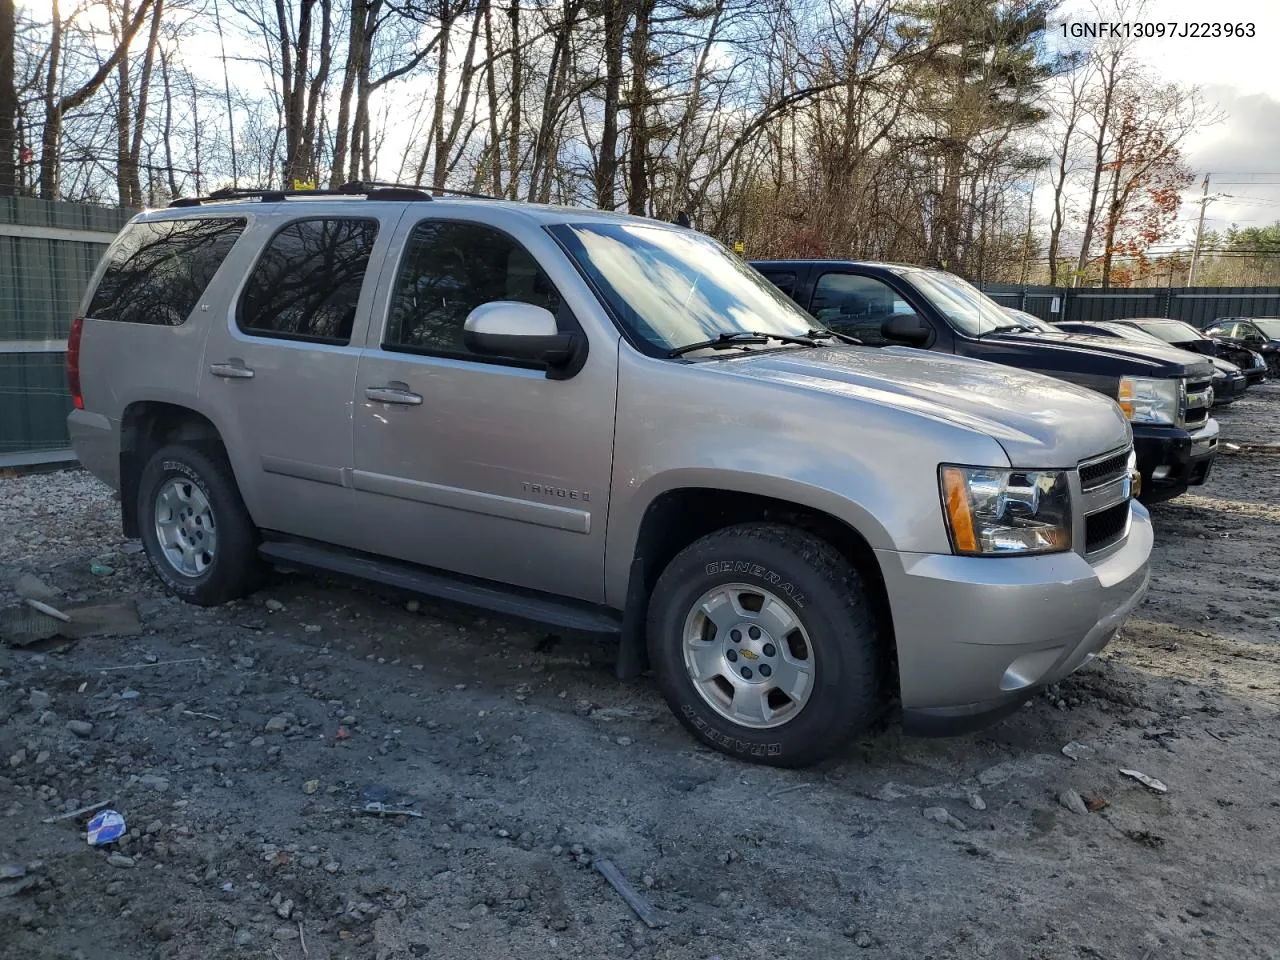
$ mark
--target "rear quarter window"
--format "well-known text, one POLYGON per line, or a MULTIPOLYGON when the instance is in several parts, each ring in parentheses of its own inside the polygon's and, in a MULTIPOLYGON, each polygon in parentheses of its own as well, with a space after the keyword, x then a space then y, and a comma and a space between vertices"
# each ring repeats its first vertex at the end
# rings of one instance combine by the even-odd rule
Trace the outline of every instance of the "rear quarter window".
POLYGON ((215 274, 245 228, 245 218, 206 218, 198 219, 138 222, 127 226, 91 299, 87 314, 91 319, 143 324, 176 326, 186 322, 215 274))

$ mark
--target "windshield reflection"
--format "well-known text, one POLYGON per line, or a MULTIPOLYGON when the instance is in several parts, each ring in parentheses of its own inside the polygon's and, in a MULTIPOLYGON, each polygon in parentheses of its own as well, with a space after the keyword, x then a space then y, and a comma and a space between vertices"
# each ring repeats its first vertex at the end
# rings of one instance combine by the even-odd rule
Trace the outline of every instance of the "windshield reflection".
POLYGON ((755 270, 733 256, 712 239, 687 230, 642 224, 604 222, 554 226, 552 230, 596 287, 619 321, 635 335, 663 353, 727 333, 761 332, 799 337, 822 326, 755 270))
POLYGON ((904 270, 902 276, 939 310, 957 330, 971 337, 979 337, 1000 328, 1019 325, 1018 321, 1010 317, 1003 307, 961 278, 945 272, 919 269, 904 270))

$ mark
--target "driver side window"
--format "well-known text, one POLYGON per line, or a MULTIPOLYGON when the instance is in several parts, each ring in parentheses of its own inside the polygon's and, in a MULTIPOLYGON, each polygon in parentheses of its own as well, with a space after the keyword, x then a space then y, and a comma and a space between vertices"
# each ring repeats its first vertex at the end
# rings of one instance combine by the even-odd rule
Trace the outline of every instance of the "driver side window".
POLYGON ((868 345, 880 346, 888 344, 881 332, 881 325, 893 314, 914 313, 912 307, 895 291, 884 282, 872 277, 841 273, 826 273, 818 279, 812 302, 812 313, 825 324, 840 332, 855 336, 868 345))
POLYGON ((542 307, 555 314, 561 302, 558 293, 528 251, 507 235, 485 225, 449 220, 423 220, 410 234, 393 291, 383 348, 465 358, 473 357, 463 340, 465 318, 477 307, 493 301, 517 301, 542 307))

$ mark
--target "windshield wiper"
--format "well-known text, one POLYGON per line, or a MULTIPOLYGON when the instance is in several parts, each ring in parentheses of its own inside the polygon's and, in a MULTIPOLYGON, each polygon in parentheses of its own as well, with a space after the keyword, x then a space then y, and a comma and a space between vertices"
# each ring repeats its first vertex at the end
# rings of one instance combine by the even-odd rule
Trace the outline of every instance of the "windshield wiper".
POLYGON ((1015 332, 1019 331, 1032 332, 1031 328, 1025 326, 1020 324, 1009 324, 1007 325, 999 325, 985 332, 980 336, 985 336, 991 334, 1005 332, 1015 332))
POLYGON ((762 344, 772 340, 814 347, 818 344, 808 336, 798 336, 747 331, 721 332, 714 338, 681 346, 669 350, 667 356, 673 358, 702 349, 711 349, 750 344, 762 344))
POLYGON ((826 330, 810 329, 807 333, 808 337, 815 340, 830 338, 834 338, 846 344, 857 345, 863 345, 863 341, 856 337, 846 334, 831 330, 826 330))

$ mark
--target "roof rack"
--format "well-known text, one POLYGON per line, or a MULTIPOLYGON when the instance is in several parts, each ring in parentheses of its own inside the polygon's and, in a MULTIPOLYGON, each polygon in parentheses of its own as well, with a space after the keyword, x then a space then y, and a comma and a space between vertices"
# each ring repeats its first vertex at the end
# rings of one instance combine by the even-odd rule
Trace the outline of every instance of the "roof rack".
POLYGON ((459 196, 477 199, 496 200, 504 199, 481 193, 456 189, 423 185, 408 185, 385 181, 353 181, 338 188, 340 192, 352 187, 357 193, 375 189, 384 190, 411 191, 418 193, 435 194, 440 194, 448 196, 459 196))
POLYGON ((313 188, 305 189, 271 189, 225 188, 211 192, 207 197, 188 197, 178 198, 170 202, 169 208, 196 207, 208 202, 256 200, 265 203, 279 203, 290 197, 348 197, 361 196, 373 200, 400 201, 429 201, 433 198, 421 188, 397 184, 351 182, 334 189, 313 188))

